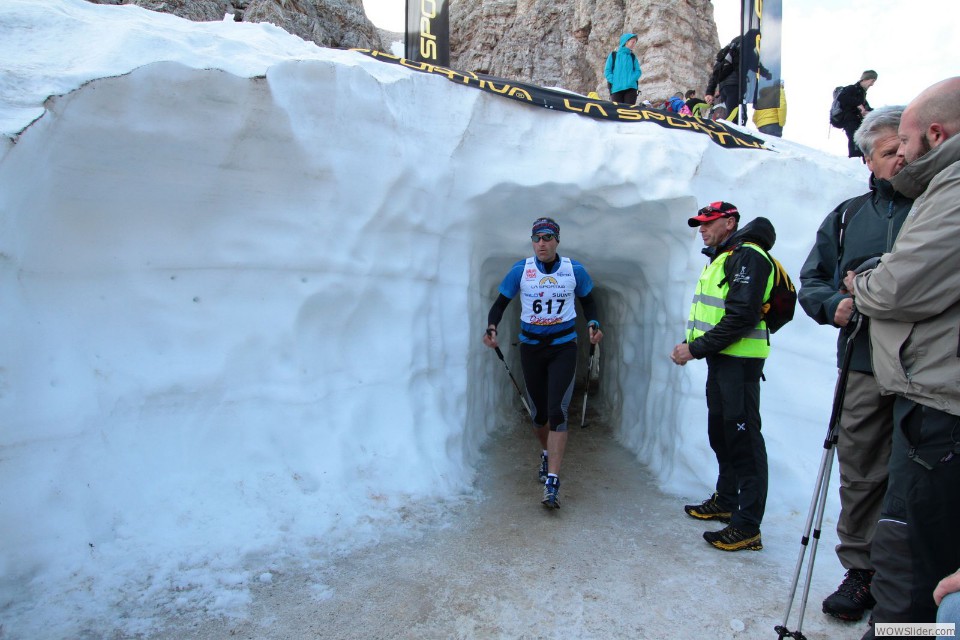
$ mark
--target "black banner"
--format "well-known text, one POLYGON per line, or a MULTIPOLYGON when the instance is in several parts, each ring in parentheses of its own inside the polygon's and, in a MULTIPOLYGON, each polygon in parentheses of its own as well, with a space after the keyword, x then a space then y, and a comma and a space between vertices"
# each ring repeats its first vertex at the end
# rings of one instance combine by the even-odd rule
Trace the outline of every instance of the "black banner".
MULTIPOLYGON (((741 13, 741 73, 742 83, 741 104, 754 104, 756 108, 774 108, 779 106, 779 92, 781 77, 782 0, 742 0, 741 13)), ((741 108, 739 120, 743 125, 746 121, 746 111, 741 108)))
POLYGON ((755 109, 778 108, 780 101, 780 86, 782 78, 781 48, 782 42, 782 0, 764 0, 762 5, 761 26, 760 66, 767 71, 768 77, 764 74, 757 77, 757 89, 754 98, 755 109))
POLYGON ((449 10, 447 0, 406 0, 405 56, 409 60, 448 67, 450 58, 449 45, 449 10))
POLYGON ((623 122, 652 122, 666 128, 694 132, 706 135, 715 143, 726 148, 765 149, 763 141, 755 137, 727 126, 724 122, 685 116, 663 110, 625 105, 556 90, 546 89, 533 85, 470 72, 460 72, 436 65, 404 59, 386 53, 364 49, 352 49, 375 59, 399 65, 415 71, 440 75, 455 83, 473 87, 504 97, 552 110, 574 113, 592 118, 623 122))

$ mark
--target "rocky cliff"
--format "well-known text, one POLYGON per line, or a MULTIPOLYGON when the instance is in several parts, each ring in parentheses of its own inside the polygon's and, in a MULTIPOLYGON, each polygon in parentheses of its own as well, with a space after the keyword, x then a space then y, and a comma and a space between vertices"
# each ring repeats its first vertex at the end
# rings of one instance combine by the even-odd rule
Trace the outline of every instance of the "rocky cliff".
POLYGON ((361 0, 87 0, 99 4, 134 4, 150 10, 171 13, 190 20, 201 21, 222 20, 226 13, 233 13, 238 20, 250 22, 270 22, 304 39, 325 47, 340 48, 362 47, 380 50, 384 48, 378 31, 366 16, 361 0))
POLYGON ((603 69, 607 55, 618 46, 621 34, 629 32, 639 35, 636 50, 643 72, 640 82, 640 99, 661 100, 680 90, 695 89, 700 96, 706 87, 714 56, 719 47, 711 0, 451 0, 451 66, 547 86, 558 86, 584 93, 595 90, 605 99, 608 95, 603 69))
MULTIPOLYGON (((706 86, 714 56, 719 47, 711 0, 450 0, 451 39, 451 66, 459 70, 479 72, 549 87, 561 87, 582 93, 596 91, 606 99, 608 95, 603 69, 607 55, 618 46, 620 34, 627 32, 638 34, 637 54, 644 72, 640 82, 640 100, 660 101, 679 91, 694 89, 701 95, 706 86)), ((388 50, 390 45, 366 17, 361 0, 89 0, 105 4, 133 4, 195 20, 220 20, 226 12, 236 13, 243 21, 273 23, 296 35, 326 47, 359 47, 388 50)))

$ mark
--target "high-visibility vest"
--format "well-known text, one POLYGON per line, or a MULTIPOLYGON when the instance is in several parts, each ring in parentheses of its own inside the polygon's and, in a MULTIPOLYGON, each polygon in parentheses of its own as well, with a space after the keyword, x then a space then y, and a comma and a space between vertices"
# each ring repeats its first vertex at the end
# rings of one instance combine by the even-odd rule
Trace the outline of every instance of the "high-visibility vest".
MULTIPOLYGON (((726 313, 725 302, 729 289, 724 270, 725 263, 731 254, 732 250, 723 253, 705 267, 698 281, 691 307, 687 328, 687 343, 691 342, 716 326, 726 313)), ((770 350, 769 337, 765 321, 762 318, 755 328, 725 348, 719 353, 737 357, 767 358, 770 350)), ((765 288, 764 301, 769 298, 773 285, 773 272, 771 271, 765 288)), ((763 255, 763 251, 751 243, 743 243, 743 247, 749 247, 763 255)))

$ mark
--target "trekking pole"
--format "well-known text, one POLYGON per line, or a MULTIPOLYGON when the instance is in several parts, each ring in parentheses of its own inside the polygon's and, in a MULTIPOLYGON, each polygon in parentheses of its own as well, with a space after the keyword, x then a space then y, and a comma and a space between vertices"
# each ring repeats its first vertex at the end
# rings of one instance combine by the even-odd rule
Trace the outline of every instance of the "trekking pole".
POLYGON ((589 351, 589 359, 586 379, 585 384, 582 412, 580 425, 581 429, 586 427, 585 418, 587 404, 587 400, 591 377, 594 365, 596 345, 591 343, 589 351))
POLYGON ((525 396, 513 375, 512 374, 506 362, 502 352, 498 345, 495 350, 498 357, 503 364, 514 386, 517 391, 524 406, 529 415, 533 418, 533 414, 525 396))
POLYGON ((862 326, 863 316, 855 310, 850 320, 855 324, 847 338, 844 355, 835 388, 833 405, 827 435, 824 441, 820 466, 801 541, 801 548, 796 564, 782 625, 778 625, 773 628, 778 634, 778 640, 785 638, 793 638, 797 640, 807 640, 801 631, 809 592, 816 552, 820 536, 835 447, 838 439, 838 432, 854 341, 862 326), (787 626, 799 579, 815 516, 816 516, 816 527, 813 531, 813 543, 805 577, 805 582, 801 600, 796 631, 790 631, 787 626))

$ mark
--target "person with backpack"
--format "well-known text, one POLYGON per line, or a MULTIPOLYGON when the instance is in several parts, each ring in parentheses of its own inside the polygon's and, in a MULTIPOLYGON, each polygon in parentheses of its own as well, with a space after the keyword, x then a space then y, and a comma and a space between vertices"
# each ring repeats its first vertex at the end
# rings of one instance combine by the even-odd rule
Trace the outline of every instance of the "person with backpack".
POLYGON ((867 113, 872 110, 866 99, 867 90, 876 82, 878 75, 876 71, 866 69, 858 82, 844 87, 836 94, 832 105, 830 122, 832 126, 843 129, 848 139, 848 157, 863 157, 864 155, 854 140, 854 135, 867 113))
POLYGON ((680 92, 678 92, 666 101, 666 110, 677 113, 679 115, 691 115, 691 112, 684 101, 680 92))
POLYGON ((729 523, 723 530, 704 532, 703 537, 712 546, 725 551, 760 550, 762 546, 760 527, 765 508, 768 479, 767 458, 759 408, 761 378, 765 361, 770 351, 769 333, 763 311, 764 303, 770 299, 775 279, 775 265, 768 253, 777 237, 769 219, 758 217, 738 230, 740 213, 732 203, 717 201, 702 208, 687 223, 699 229, 709 262, 699 277, 690 312, 685 341, 674 347, 670 358, 680 367, 693 359, 705 359, 707 364, 706 396, 708 413, 707 428, 710 445, 716 455, 719 470, 715 493, 702 503, 683 507, 686 514, 699 520, 729 523))
MULTIPOLYGON (((843 362, 854 308, 852 295, 843 288, 842 277, 848 269, 856 269, 865 259, 889 252, 914 201, 895 190, 889 181, 903 168, 903 158, 897 155, 900 143, 898 132, 903 106, 890 106, 870 112, 856 132, 855 139, 871 172, 868 192, 841 203, 825 217, 817 232, 815 242, 800 272, 799 302, 807 314, 819 324, 838 327, 837 364, 843 362)), ((886 489, 893 425, 893 397, 881 395, 871 364, 869 323, 859 331, 854 339, 838 428, 836 449, 840 476, 840 512, 837 522, 838 544, 835 551, 846 574, 838 589, 822 602, 823 613, 845 620, 859 620, 875 603, 870 588, 874 570, 870 552, 886 489)))
POLYGON ((637 43, 637 35, 632 33, 625 33, 621 36, 619 48, 608 55, 605 65, 604 74, 608 84, 611 100, 615 102, 631 105, 635 105, 638 94, 638 81, 642 74, 642 70, 633 50, 637 43))
POLYGON ((772 75, 760 62, 759 54, 756 46, 759 30, 753 29, 748 31, 742 36, 737 36, 717 54, 706 91, 706 95, 716 95, 725 106, 727 114, 732 114, 742 100, 746 85, 747 73, 757 73, 765 79, 771 79, 772 75), (744 62, 741 69, 741 56, 744 62))

